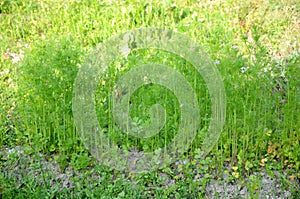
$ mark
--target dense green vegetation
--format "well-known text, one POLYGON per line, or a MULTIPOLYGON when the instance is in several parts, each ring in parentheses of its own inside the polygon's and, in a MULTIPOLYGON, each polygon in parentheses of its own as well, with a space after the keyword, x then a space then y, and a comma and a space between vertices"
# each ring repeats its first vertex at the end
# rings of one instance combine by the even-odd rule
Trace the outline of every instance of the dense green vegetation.
MULTIPOLYGON (((283 177, 283 185, 296 196, 300 175, 300 40, 300 4, 296 1, 243 1, 220 0, 216 1, 153 1, 151 2, 130 0, 121 2, 88 0, 88 1, 4 0, 0 4, 0 149, 21 147, 33 160, 24 159, 17 154, 8 155, 1 154, 0 194, 7 198, 24 197, 63 197, 73 195, 73 197, 96 197, 142 198, 150 196, 160 198, 188 198, 205 197, 204 188, 216 171, 216 176, 223 176, 226 164, 231 164, 230 177, 226 180, 243 182, 244 178, 256 171, 266 169, 271 176, 274 171, 285 171, 288 177, 283 177), (119 171, 98 164, 83 145, 74 124, 72 112, 72 94, 74 81, 83 60, 99 43, 112 36, 139 27, 162 27, 184 34, 199 43, 215 63, 220 72, 224 82, 227 99, 226 123, 218 143, 206 159, 200 161, 198 155, 203 137, 199 134, 182 159, 188 162, 173 164, 166 168, 146 174, 135 174, 119 171), (53 180, 42 165, 43 159, 50 162, 55 160, 63 171, 71 167, 79 174, 70 180, 75 184, 72 188, 59 190, 61 182, 53 180), (22 179, 18 179, 8 174, 5 170, 14 168, 24 164, 22 179), (36 165, 39 174, 27 173, 26 169, 29 164, 36 165), (166 187, 165 176, 177 183, 166 187), (192 179, 198 174, 204 176, 202 180, 196 181, 192 179), (36 179, 41 179, 44 183, 37 183, 36 179), (41 160, 40 153, 45 155, 41 160), (102 177, 97 179, 96 174, 102 177)), ((100 81, 96 94, 97 115, 102 128, 106 129, 108 136, 121 147, 128 150, 133 146, 141 150, 150 151, 171 141, 178 128, 176 122, 180 116, 179 105, 173 93, 163 87, 155 85, 147 85, 137 90, 131 98, 132 104, 132 117, 138 125, 149 122, 148 115, 142 114, 157 102, 164 105, 168 114, 166 125, 158 135, 145 139, 137 139, 123 134, 117 129, 110 112, 111 104, 110 97, 114 83, 132 67, 146 63, 159 63, 172 66, 186 78, 196 91, 201 113, 201 132, 205 132, 208 128, 211 107, 209 93, 201 76, 183 59, 167 52, 155 50, 137 50, 115 61, 100 81)), ((251 198, 256 197, 259 185, 253 179, 246 183, 251 193, 251 198)))

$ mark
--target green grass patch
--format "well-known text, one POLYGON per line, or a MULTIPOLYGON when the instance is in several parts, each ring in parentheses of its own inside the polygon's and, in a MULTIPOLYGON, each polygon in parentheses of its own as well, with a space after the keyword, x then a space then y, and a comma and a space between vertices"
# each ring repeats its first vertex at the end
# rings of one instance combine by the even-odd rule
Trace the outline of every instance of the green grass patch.
MULTIPOLYGON (((300 4, 296 1, 232 1, 228 0, 212 1, 155 1, 151 2, 130 0, 121 2, 92 0, 86 1, 56 1, 36 0, 32 1, 4 0, 0 4, 0 148, 23 146, 29 155, 39 152, 49 155, 57 155, 55 160, 63 171, 70 166, 81 171, 96 165, 83 145, 74 124, 72 112, 72 95, 75 78, 86 56, 101 42, 114 35, 140 27, 158 27, 167 28, 186 35, 199 43, 215 62, 224 82, 227 99, 226 123, 218 143, 208 157, 212 168, 222 173, 223 165, 229 162, 236 170, 229 172, 232 181, 246 177, 262 168, 268 171, 278 170, 287 172, 290 177, 285 183, 291 191, 295 189, 288 180, 299 181, 300 175, 300 154, 299 150, 300 138, 300 79, 300 30, 299 26, 300 4)), ((211 108, 210 96, 204 80, 189 63, 180 57, 164 51, 146 49, 132 51, 129 55, 115 60, 101 77, 95 96, 95 103, 99 123, 113 142, 124 149, 135 147, 140 150, 151 151, 167 145, 176 134, 180 115, 179 102, 171 91, 159 85, 146 85, 136 90, 130 98, 130 114, 137 126, 150 124, 149 108, 154 104, 161 103, 167 110, 166 124, 159 134, 150 138, 142 139, 127 135, 117 125, 111 112, 113 87, 118 80, 131 69, 142 64, 152 63, 168 65, 182 74, 196 92, 199 105, 201 122, 198 135, 184 156, 189 157, 196 157, 210 122, 211 108)), ((132 177, 105 167, 95 169, 97 174, 103 176, 100 181, 95 180, 93 186, 105 196, 118 197, 204 197, 204 191, 199 189, 195 196, 190 194, 198 187, 205 187, 211 176, 206 176, 203 181, 193 181, 194 175, 190 175, 192 168, 197 167, 192 158, 187 166, 177 166, 171 165, 162 172, 177 183, 163 187, 164 177, 157 172, 132 177), (128 183, 127 178, 136 183, 128 183)), ((22 177, 23 184, 16 183, 15 178, 3 170, 18 164, 19 157, 5 160, 4 155, 1 159, 0 189, 8 198, 13 196, 26 197, 35 193, 35 197, 63 197, 71 193, 77 198, 99 196, 89 189, 90 183, 85 181, 88 177, 83 174, 72 181, 76 182, 73 190, 64 189, 60 196, 56 194, 59 189, 45 184, 37 184, 34 180, 35 176, 22 177)), ((249 187, 252 191, 250 197, 256 197, 257 179, 252 178, 249 187)), ((201 164, 198 170, 205 171, 213 171, 201 164)))

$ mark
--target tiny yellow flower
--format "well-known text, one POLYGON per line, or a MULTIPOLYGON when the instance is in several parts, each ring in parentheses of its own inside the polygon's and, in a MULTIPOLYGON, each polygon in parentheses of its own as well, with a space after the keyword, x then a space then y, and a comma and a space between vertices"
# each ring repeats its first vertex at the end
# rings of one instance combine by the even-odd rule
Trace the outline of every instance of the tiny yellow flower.
POLYGON ((264 158, 260 161, 263 163, 267 162, 267 158, 264 158))
POLYGON ((232 172, 232 176, 234 176, 237 180, 239 177, 239 172, 232 172))
POLYGON ((233 166, 232 169, 235 171, 237 171, 238 167, 237 166, 233 166))
POLYGON ((259 165, 262 167, 264 167, 266 162, 267 162, 267 158, 263 158, 260 163, 259 165))
POLYGON ((294 175, 290 175, 289 178, 292 182, 293 181, 295 180, 295 176, 294 175))

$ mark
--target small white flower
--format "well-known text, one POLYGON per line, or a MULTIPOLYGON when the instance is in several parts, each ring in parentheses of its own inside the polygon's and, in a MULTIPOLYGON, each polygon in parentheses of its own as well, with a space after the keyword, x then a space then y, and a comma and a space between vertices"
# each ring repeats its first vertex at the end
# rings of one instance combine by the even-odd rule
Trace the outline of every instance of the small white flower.
POLYGON ((265 73, 271 70, 271 67, 267 67, 263 68, 263 70, 265 73))
POLYGON ((121 52, 126 58, 130 52, 130 48, 129 48, 128 44, 126 45, 121 49, 121 52))
POLYGON ((20 50, 20 54, 13 53, 9 53, 10 56, 13 63, 17 63, 21 61, 22 60, 24 56, 23 51, 20 50))
POLYGON ((234 49, 238 49, 238 46, 236 45, 234 45, 230 48, 234 49))
POLYGON ((219 60, 215 60, 215 64, 217 65, 221 63, 220 62, 219 60))
POLYGON ((244 73, 250 68, 248 67, 241 67, 241 69, 240 69, 242 73, 244 73))
POLYGON ((122 13, 126 13, 127 12, 126 7, 122 7, 121 10, 122 13))
POLYGON ((191 17, 192 17, 193 20, 195 18, 198 17, 198 12, 194 11, 191 17))

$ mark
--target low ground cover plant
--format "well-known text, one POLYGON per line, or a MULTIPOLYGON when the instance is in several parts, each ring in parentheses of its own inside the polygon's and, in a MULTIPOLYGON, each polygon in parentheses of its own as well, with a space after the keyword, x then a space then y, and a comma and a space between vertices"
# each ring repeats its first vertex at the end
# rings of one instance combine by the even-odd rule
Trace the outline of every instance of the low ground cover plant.
POLYGON ((300 162, 299 146, 300 142, 300 79, 300 23, 299 19, 300 5, 297 1, 208 1, 155 1, 151 2, 130 0, 121 2, 107 1, 19 1, 4 1, 0 3, 0 128, 0 194, 3 198, 42 197, 55 198, 76 197, 139 198, 153 197, 160 198, 173 198, 234 197, 219 190, 210 189, 214 182, 227 186, 239 187, 236 192, 242 197, 259 198, 270 185, 262 183, 269 179, 280 179, 275 186, 277 190, 286 190, 279 193, 272 189, 273 193, 270 197, 295 197, 299 194, 300 162), (211 110, 210 96, 204 80, 187 61, 178 56, 163 51, 150 49, 133 51, 127 56, 121 56, 110 65, 109 69, 102 77, 97 88, 95 99, 98 120, 108 136, 120 147, 127 150, 153 151, 171 142, 178 128, 177 122, 180 117, 180 106, 174 94, 164 87, 157 85, 149 85, 141 87, 131 97, 131 115, 137 126, 149 123, 149 115, 143 114, 154 104, 158 103, 164 105, 167 114, 166 125, 158 135, 145 139, 137 139, 121 132, 113 120, 111 112, 111 95, 115 82, 131 68, 146 63, 156 63, 170 65, 184 76, 196 92, 201 112, 201 129, 187 152, 175 162, 165 168, 145 174, 138 174, 122 171, 117 171, 104 165, 99 165, 84 146, 76 129, 72 111, 72 94, 75 78, 86 56, 100 43, 112 36, 133 29, 144 27, 162 27, 184 34, 199 43, 215 63, 222 77, 225 86, 227 106, 225 126, 218 142, 206 159, 201 159, 199 149, 210 122, 211 110))

